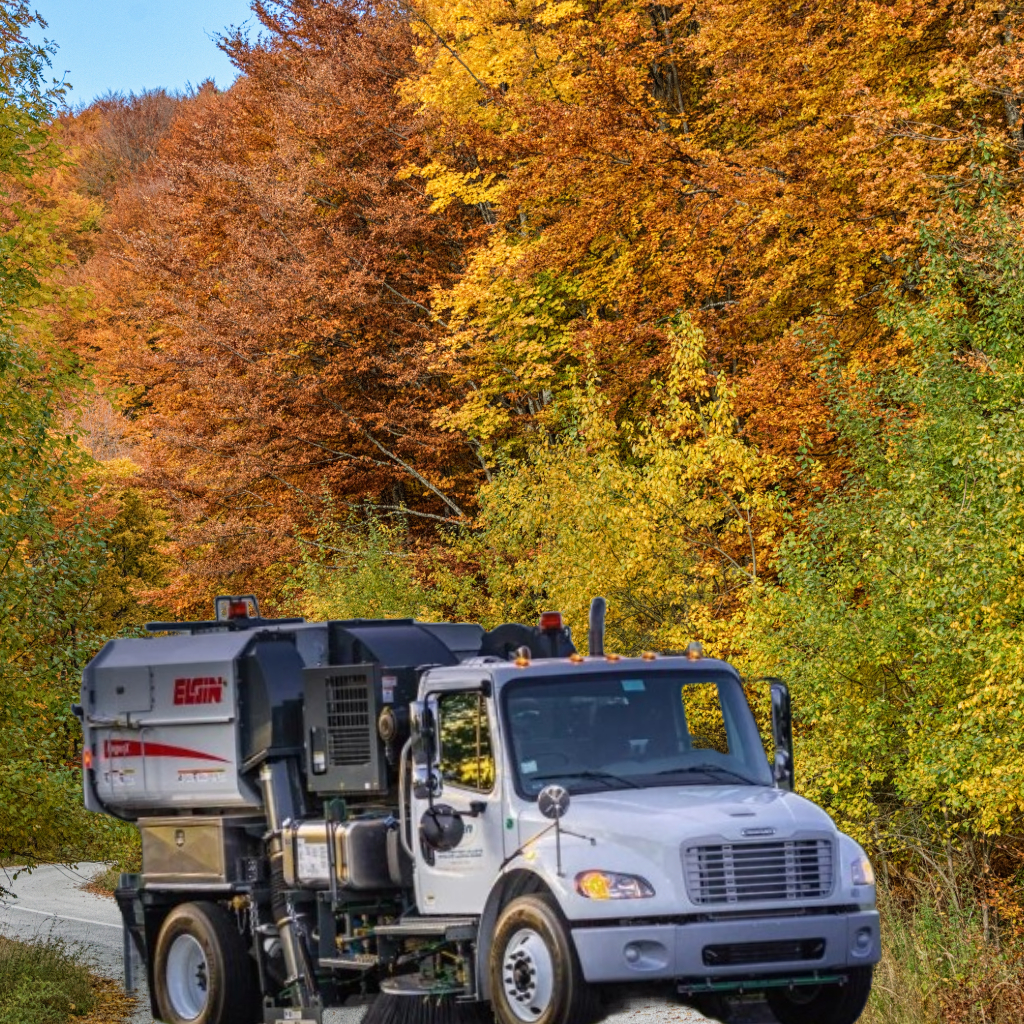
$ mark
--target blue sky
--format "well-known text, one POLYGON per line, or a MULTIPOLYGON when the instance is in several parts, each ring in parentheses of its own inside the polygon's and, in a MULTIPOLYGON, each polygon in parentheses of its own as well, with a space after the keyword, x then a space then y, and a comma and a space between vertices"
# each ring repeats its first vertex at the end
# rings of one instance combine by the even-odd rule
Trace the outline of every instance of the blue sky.
POLYGON ((253 22, 248 0, 34 0, 33 7, 49 22, 45 35, 61 47, 53 61, 54 77, 63 77, 75 87, 67 99, 76 107, 110 91, 136 92, 156 86, 178 91, 212 77, 221 89, 231 84, 235 76, 233 67, 211 38, 229 26, 253 22))

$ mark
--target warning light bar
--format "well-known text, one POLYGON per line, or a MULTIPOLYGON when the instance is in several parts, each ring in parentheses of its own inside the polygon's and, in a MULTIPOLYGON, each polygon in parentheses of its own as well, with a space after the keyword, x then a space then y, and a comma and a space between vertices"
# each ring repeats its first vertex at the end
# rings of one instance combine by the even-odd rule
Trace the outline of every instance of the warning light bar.
POLYGON ((255 618, 260 618, 258 602, 254 595, 243 595, 241 596, 218 596, 215 600, 215 615, 217 621, 222 622, 238 619, 255 618))

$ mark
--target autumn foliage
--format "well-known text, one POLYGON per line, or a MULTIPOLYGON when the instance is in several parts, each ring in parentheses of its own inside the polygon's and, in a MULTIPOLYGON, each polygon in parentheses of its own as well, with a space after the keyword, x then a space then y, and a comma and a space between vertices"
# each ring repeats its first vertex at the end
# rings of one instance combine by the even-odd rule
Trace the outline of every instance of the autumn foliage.
MULTIPOLYGON (((352 6, 304 2, 286 10, 255 8, 269 36, 260 44, 235 36, 223 42, 244 75, 227 94, 206 87, 182 102, 154 157, 116 189, 100 243, 82 273, 96 287, 93 313, 74 338, 122 391, 152 487, 162 492, 181 530, 174 539, 183 570, 168 598, 182 607, 203 608, 214 591, 263 585, 274 562, 295 556, 294 538, 325 505, 397 511, 435 523, 464 519, 481 467, 468 440, 435 421, 438 407, 460 401, 458 386, 435 365, 430 353, 442 330, 430 313, 431 290, 448 288, 458 273, 469 236, 464 215, 433 216, 420 186, 401 174, 418 143, 419 119, 397 101, 396 84, 412 68, 411 32, 387 11, 360 18, 352 6)), ((150 97, 83 114, 108 123, 134 104, 141 119, 150 97)))
POLYGON ((824 484, 835 485, 842 469, 819 372, 824 350, 851 368, 888 365, 902 356, 901 340, 874 315, 917 257, 921 229, 949 197, 976 189, 979 162, 1013 177, 1024 132, 1016 97, 1020 74, 1012 13, 995 4, 706 2, 691 7, 607 2, 356 3, 292 0, 253 4, 261 34, 222 40, 242 74, 230 91, 100 102, 67 129, 80 142, 80 186, 107 204, 101 233, 79 272, 95 293, 92 317, 72 333, 120 392, 147 463, 148 479, 174 510, 182 569, 173 601, 187 607, 222 586, 270 582, 324 508, 409 514, 421 538, 431 524, 468 522, 487 472, 566 430, 567 404, 583 375, 595 380, 617 421, 641 422, 658 404, 654 386, 668 370, 672 321, 683 312, 706 334, 708 373, 730 380, 743 439, 784 462, 780 477, 799 509, 810 492, 795 455, 809 451, 824 484))
POLYGON ((758 673, 784 671, 795 682, 803 788, 894 865, 957 860, 947 887, 1017 872, 1024 769, 1019 736, 1019 422, 1024 272, 1018 264, 1024 89, 1023 11, 996 2, 700 0, 687 6, 616 0, 254 0, 254 29, 221 38, 240 75, 230 89, 106 98, 55 119, 51 137, 63 147, 31 209, 45 222, 61 292, 44 317, 63 359, 91 375, 97 389, 74 415, 84 446, 124 490, 111 508, 134 559, 110 585, 121 615, 145 602, 205 616, 213 593, 259 591, 269 606, 322 615, 438 615, 493 623, 561 606, 578 626, 595 591, 610 597, 610 638, 623 649, 679 647, 695 637, 758 673))

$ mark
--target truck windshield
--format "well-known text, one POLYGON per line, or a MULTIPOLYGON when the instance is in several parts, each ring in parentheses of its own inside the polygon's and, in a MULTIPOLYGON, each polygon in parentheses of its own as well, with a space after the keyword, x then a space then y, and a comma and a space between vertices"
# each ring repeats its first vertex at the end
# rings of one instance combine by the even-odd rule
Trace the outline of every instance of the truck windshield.
POLYGON ((772 785, 772 776, 756 726, 739 681, 727 674, 655 671, 530 678, 506 687, 504 701, 517 787, 522 796, 534 796, 546 785, 555 781, 576 793, 643 787, 690 785, 772 785))

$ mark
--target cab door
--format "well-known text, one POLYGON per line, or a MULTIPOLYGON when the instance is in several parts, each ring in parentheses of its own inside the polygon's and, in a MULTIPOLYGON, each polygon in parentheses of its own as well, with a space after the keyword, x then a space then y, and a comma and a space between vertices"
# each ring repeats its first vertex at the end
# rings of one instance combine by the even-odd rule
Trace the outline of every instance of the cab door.
POLYGON ((431 802, 423 796, 412 797, 412 828, 416 859, 415 885, 418 906, 423 914, 480 914, 505 856, 503 813, 492 700, 479 690, 443 692, 430 701, 436 724, 436 772, 441 779, 440 792, 433 799, 433 804, 445 804, 461 814, 465 833, 456 847, 448 851, 433 850, 420 840, 418 825, 431 802))

